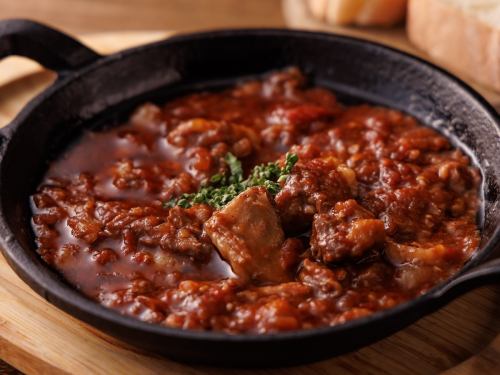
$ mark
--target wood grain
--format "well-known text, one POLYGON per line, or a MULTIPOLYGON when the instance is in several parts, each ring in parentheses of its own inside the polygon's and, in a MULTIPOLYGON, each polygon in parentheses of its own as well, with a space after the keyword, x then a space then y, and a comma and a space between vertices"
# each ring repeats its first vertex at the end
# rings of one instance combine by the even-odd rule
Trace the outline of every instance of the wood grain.
MULTIPOLYGON (((26 104, 31 99, 51 84, 57 76, 52 72, 42 70, 39 64, 26 58, 14 56, 0 61, 0 86, 3 90, 0 90, 0 127, 6 125, 26 104)), ((100 34, 87 34, 77 39, 92 47, 98 53, 104 54, 121 49, 125 49, 142 44, 159 40, 172 35, 172 31, 140 32, 112 32, 100 34)))
POLYGON ((1 18, 19 18, 24 17, 52 24, 72 33, 83 33, 122 30, 169 30, 188 31, 214 28, 233 27, 278 27, 285 26, 280 7, 280 0, 124 0, 23 0, 19 1, 7 0, 0 0, 1 18))
MULTIPOLYGON (((0 256, 0 357, 27 374, 165 374, 169 375, 186 374, 255 374, 259 375, 370 374, 437 374, 443 372, 454 375, 479 374, 492 375, 500 372, 500 304, 500 286, 482 288, 459 299, 438 312, 427 317, 397 334, 356 352, 318 363, 286 369, 268 370, 223 370, 214 368, 188 366, 141 352, 99 332, 50 305, 23 283, 0 256)), ((49 72, 28 70, 28 74, 0 85, 0 117, 5 122, 9 121, 27 99, 50 83, 53 77, 49 72)), ((85 42, 102 52, 111 51, 134 43, 130 41, 136 37, 136 43, 145 42, 148 38, 144 33, 140 38, 130 33, 88 37, 85 42)), ((150 38, 159 38, 157 33, 150 38)))

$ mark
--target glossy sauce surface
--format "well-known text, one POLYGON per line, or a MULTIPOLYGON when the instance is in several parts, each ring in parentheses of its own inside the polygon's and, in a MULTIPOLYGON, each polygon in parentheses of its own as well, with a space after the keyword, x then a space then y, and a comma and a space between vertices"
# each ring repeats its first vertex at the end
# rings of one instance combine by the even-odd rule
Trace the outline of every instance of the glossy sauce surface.
POLYGON ((419 295, 457 272, 475 251, 479 242, 479 231, 475 222, 480 203, 478 196, 480 176, 465 154, 451 146, 447 139, 398 111, 366 105, 344 107, 329 90, 309 86, 299 70, 292 68, 218 92, 194 93, 159 106, 147 103, 136 110, 127 123, 110 129, 87 133, 51 165, 32 200, 34 230, 40 255, 83 293, 109 307, 149 322, 188 329, 220 330, 232 333, 264 333, 334 325, 392 307, 419 295), (261 188, 248 189, 220 211, 206 205, 169 208, 166 203, 182 194, 196 192, 202 183, 217 173, 228 173, 224 157, 229 151, 242 161, 246 174, 255 165, 283 159, 287 151, 298 154, 298 162, 275 196, 261 188))

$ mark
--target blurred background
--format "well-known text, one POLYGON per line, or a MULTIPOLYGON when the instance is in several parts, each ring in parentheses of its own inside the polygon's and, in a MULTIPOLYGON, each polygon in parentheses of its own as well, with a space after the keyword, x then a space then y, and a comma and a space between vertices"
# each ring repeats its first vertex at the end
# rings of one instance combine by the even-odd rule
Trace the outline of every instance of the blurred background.
POLYGON ((52 24, 71 33, 83 33, 122 30, 172 30, 187 31, 214 28, 229 27, 279 27, 285 25, 281 10, 281 0, 275 0, 126 0, 0 0, 0 14, 1 18, 25 17, 52 24))

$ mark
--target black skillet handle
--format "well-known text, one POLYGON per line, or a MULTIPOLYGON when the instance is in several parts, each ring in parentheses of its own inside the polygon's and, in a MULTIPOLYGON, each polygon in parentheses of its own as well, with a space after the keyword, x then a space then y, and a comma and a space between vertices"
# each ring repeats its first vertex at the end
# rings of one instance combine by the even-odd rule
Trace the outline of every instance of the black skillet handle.
POLYGON ((98 59, 100 55, 69 36, 61 32, 39 23, 33 21, 21 19, 0 20, 0 59, 13 55, 23 56, 34 60, 49 69, 55 71, 60 75, 70 71, 75 70, 92 62, 98 59))
POLYGON ((500 283, 500 258, 490 260, 468 271, 454 279, 450 282, 435 295, 439 299, 443 298, 447 300, 450 300, 475 288, 483 285, 500 283))

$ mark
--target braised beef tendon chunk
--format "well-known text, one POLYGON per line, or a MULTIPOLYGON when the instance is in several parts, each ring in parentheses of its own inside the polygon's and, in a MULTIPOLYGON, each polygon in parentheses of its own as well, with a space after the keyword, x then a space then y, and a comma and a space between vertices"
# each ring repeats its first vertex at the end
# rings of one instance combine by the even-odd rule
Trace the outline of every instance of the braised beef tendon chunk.
POLYGON ((265 188, 261 187, 254 187, 246 190, 235 198, 225 207, 221 210, 216 212, 206 223, 204 229, 222 256, 231 266, 236 275, 246 281, 254 281, 262 283, 276 283, 290 280, 290 277, 285 270, 281 261, 281 248, 285 238, 277 213, 265 188))
POLYGON ((326 212, 338 202, 352 197, 355 191, 356 183, 354 172, 345 166, 339 164, 338 160, 331 158, 315 158, 296 165, 286 180, 281 190, 276 196, 275 200, 284 226, 287 231, 296 232, 308 230, 316 213, 326 212))
POLYGON ((363 256, 369 250, 378 247, 380 248, 384 243, 385 239, 384 223, 380 220, 375 218, 369 211, 363 208, 354 200, 346 200, 348 201, 338 202, 332 210, 327 213, 317 214, 314 217, 311 238, 311 251, 314 256, 326 263, 335 262, 352 259, 356 260, 363 256))
POLYGON ((179 328, 242 334, 264 334, 336 325, 392 307, 416 297, 453 275, 472 257, 480 245, 480 232, 475 218, 482 205, 478 195, 482 176, 465 154, 435 130, 422 126, 415 118, 395 110, 366 104, 344 106, 329 89, 311 86, 300 69, 291 67, 220 90, 191 93, 161 104, 141 105, 124 124, 89 130, 52 163, 32 199, 32 225, 39 255, 82 293, 109 308, 147 322, 179 328))

